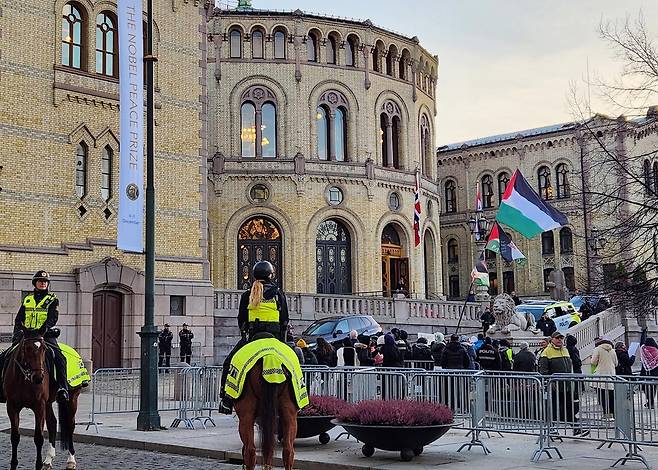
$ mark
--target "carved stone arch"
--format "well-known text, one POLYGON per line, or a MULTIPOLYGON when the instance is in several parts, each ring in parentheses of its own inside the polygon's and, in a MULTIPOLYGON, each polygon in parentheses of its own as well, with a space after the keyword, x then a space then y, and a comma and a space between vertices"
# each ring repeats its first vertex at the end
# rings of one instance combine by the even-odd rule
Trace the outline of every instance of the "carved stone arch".
MULTIPOLYGON (((230 148, 225 150, 230 156, 237 156, 241 155, 241 136, 240 132, 241 126, 241 111, 242 99, 250 90, 257 87, 264 88, 276 98, 277 144, 277 154, 286 155, 291 153, 291 147, 290 140, 287 135, 288 125, 290 118, 289 114, 285 112, 288 101, 287 97, 283 88, 279 83, 269 77, 258 75, 253 75, 247 77, 235 85, 230 94, 230 135, 230 148)), ((262 96, 259 91, 258 96, 262 96)))
POLYGON ((386 226, 392 223, 396 225, 397 230, 400 237, 400 241, 404 249, 404 253, 408 255, 410 254, 413 247, 411 245, 413 239, 413 235, 409 228, 413 226, 411 220, 399 213, 386 213, 378 221, 376 229, 376 234, 378 243, 380 242, 383 231, 386 226))
POLYGON ((257 105, 261 105, 269 101, 273 102, 273 103, 278 106, 276 94, 266 86, 258 85, 253 85, 243 92, 241 96, 241 102, 250 101, 257 105))
POLYGON ((106 127, 95 139, 94 146, 98 148, 107 145, 109 145, 118 151, 120 142, 110 127, 106 127))
POLYGON ((114 13, 116 16, 117 12, 117 3, 112 1, 106 0, 95 3, 94 10, 95 16, 104 11, 108 11, 114 13))
POLYGON ((81 124, 69 134, 68 139, 70 144, 76 144, 81 141, 85 141, 89 147, 95 147, 95 140, 96 140, 86 124, 81 124))
POLYGON ((144 294, 144 274, 128 266, 124 265, 116 258, 106 257, 101 261, 80 267, 75 268, 74 272, 76 279, 76 283, 79 287, 79 291, 83 293, 90 293, 100 290, 110 288, 115 288, 131 294, 144 294))
POLYGON ((347 99, 342 93, 336 90, 330 90, 321 94, 318 100, 318 105, 325 105, 331 109, 335 109, 340 107, 344 107, 348 111, 350 111, 349 101, 347 99))
POLYGON ((437 236, 438 232, 436 225, 431 221, 427 220, 423 225, 422 232, 423 264, 424 268, 423 270, 424 290, 426 298, 430 298, 430 296, 439 294, 442 289, 441 276, 442 255, 437 236))
POLYGON ((244 25, 242 23, 236 22, 232 22, 225 28, 225 32, 226 36, 229 36, 231 31, 235 29, 239 30, 242 36, 242 37, 244 41, 244 37, 246 29, 244 25))

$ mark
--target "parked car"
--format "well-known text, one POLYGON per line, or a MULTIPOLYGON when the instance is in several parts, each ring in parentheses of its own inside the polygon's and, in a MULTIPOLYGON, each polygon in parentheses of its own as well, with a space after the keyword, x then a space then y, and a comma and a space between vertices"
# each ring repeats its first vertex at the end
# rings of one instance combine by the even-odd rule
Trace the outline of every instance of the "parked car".
POLYGON ((599 313, 604 310, 610 307, 611 303, 610 299, 607 295, 601 294, 589 294, 587 295, 578 295, 571 298, 570 301, 579 313, 582 306, 587 301, 590 307, 591 313, 593 315, 599 313))
POLYGON ((573 304, 569 302, 548 300, 546 301, 529 301, 516 307, 517 312, 524 314, 531 313, 537 322, 541 318, 544 313, 548 313, 549 318, 552 318, 555 323, 558 330, 563 332, 581 322, 581 318, 573 304))
POLYGON ((356 330, 359 335, 364 335, 368 336, 376 334, 382 331, 381 326, 369 315, 357 315, 336 316, 325 318, 318 320, 313 323, 301 333, 301 338, 305 340, 309 347, 314 348, 316 344, 316 338, 321 337, 330 343, 337 345, 342 342, 344 338, 348 337, 351 330, 356 330))

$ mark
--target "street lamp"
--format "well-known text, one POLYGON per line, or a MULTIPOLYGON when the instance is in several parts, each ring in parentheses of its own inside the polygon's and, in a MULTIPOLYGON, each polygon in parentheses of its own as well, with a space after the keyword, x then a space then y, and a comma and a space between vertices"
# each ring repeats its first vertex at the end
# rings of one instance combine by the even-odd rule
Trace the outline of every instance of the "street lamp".
POLYGON ((607 239, 599 234, 599 229, 593 228, 590 233, 590 236, 588 240, 589 247, 591 250, 594 256, 598 256, 600 250, 604 248, 607 243, 607 239))
MULTIPOLYGON (((486 234, 488 231, 489 223, 482 209, 478 208, 471 215, 468 220, 468 225, 476 247, 475 254, 475 266, 478 263, 480 256, 484 251, 486 244, 486 234)), ((485 303, 489 302, 488 286, 477 285, 475 294, 477 302, 485 303)))

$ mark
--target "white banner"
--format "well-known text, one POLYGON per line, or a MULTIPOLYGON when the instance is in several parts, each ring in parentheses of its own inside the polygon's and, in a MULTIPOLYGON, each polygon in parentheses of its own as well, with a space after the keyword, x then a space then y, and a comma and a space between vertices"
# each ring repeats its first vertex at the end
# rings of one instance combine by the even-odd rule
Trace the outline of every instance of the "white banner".
POLYGON ((119 0, 118 5, 119 35, 120 120, 120 156, 119 203, 117 249, 134 252, 143 252, 144 197, 144 94, 143 39, 142 0, 119 0))

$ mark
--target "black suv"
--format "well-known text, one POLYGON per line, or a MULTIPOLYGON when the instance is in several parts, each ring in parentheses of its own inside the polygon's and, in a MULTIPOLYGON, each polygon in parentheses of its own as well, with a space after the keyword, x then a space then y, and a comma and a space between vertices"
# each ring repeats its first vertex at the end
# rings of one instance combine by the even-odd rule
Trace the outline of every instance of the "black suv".
POLYGON ((349 337, 350 330, 356 330, 359 335, 370 336, 382 331, 381 327, 370 315, 347 315, 324 318, 314 322, 300 335, 312 349, 315 347, 317 338, 322 337, 328 342, 335 345, 341 343, 344 338, 349 337))

